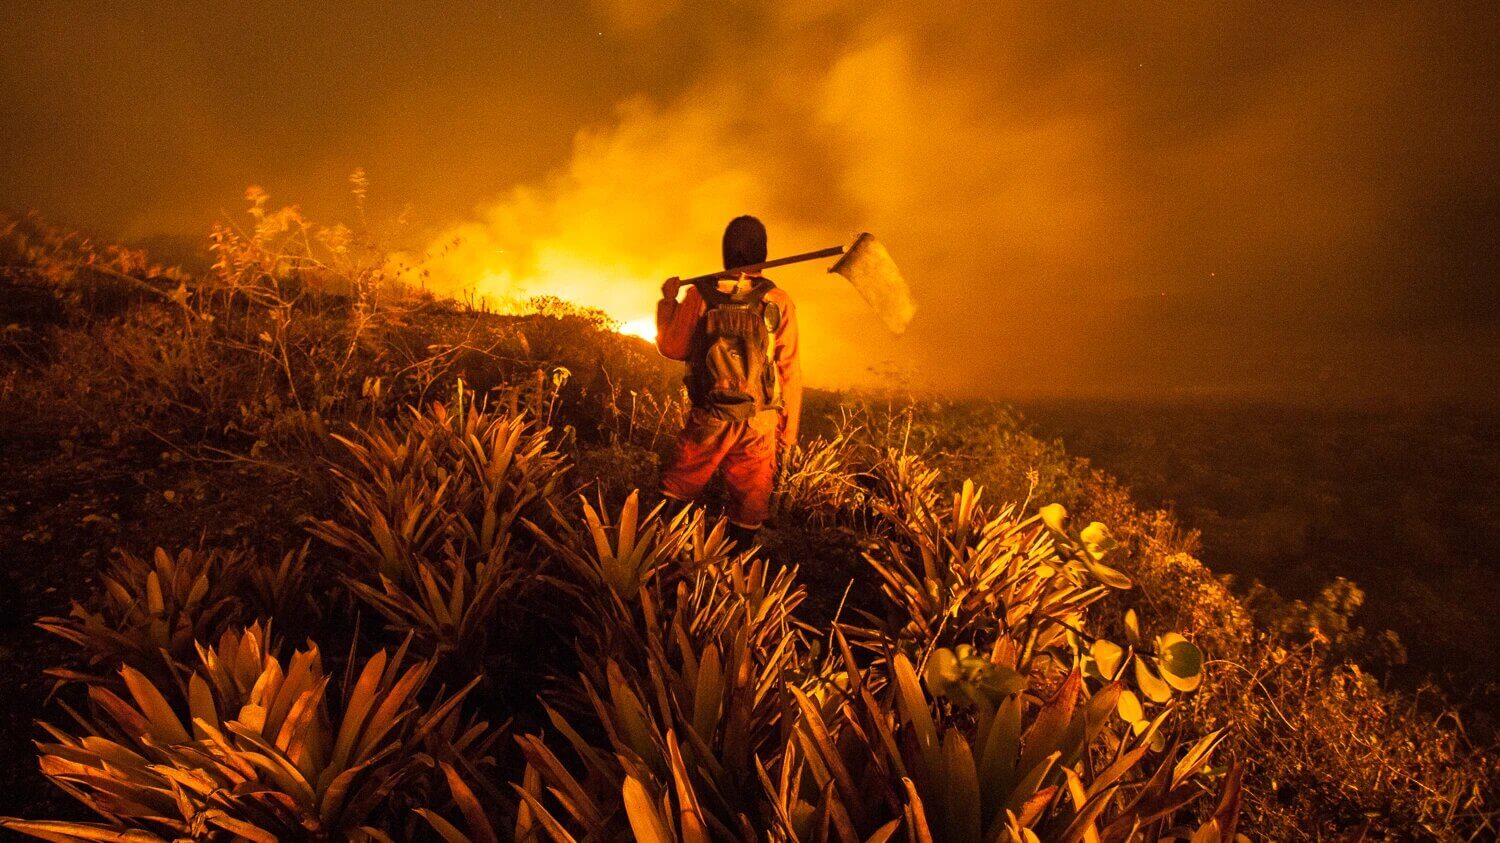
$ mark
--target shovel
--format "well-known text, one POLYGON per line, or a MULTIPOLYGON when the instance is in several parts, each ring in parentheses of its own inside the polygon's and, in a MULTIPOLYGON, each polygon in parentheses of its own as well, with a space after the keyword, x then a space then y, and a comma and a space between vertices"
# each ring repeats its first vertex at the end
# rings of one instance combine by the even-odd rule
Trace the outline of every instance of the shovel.
POLYGON ((683 280, 684 284, 698 284, 762 270, 833 256, 843 256, 827 271, 842 275, 861 295, 894 334, 902 334, 915 314, 916 306, 908 286, 886 249, 870 233, 861 233, 850 247, 837 246, 724 270, 683 280))

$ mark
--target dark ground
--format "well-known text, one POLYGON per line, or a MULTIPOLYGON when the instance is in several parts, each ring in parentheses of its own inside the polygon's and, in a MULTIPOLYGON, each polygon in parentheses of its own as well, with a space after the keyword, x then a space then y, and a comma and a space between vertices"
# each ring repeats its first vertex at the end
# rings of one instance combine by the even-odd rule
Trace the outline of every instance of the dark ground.
POLYGON ((1084 456, 1128 485, 1141 506, 1170 506, 1184 525, 1202 530, 1203 558, 1217 573, 1234 575, 1242 587, 1258 579, 1289 598, 1311 599, 1335 576, 1353 579, 1366 593, 1366 604, 1356 619, 1371 630, 1394 629, 1409 652, 1410 664, 1396 673, 1408 682, 1433 673, 1451 690, 1494 713, 1500 674, 1500 627, 1493 608, 1500 604, 1500 420, 1493 412, 1453 407, 1337 409, 1265 404, 1057 401, 1020 403, 1019 408, 1040 435, 1061 437, 1071 453, 1084 456))

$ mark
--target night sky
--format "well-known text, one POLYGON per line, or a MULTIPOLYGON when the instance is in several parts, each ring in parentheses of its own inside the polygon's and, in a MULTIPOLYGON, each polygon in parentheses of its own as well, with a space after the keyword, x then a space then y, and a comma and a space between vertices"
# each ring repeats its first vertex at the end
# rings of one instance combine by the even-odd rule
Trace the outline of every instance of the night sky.
POLYGON ((215 220, 240 213, 250 183, 329 222, 352 214, 346 177, 357 166, 369 172, 374 208, 389 217, 412 207, 392 244, 419 253, 460 237, 461 245, 429 260, 433 285, 501 297, 547 292, 573 297, 627 320, 649 313, 661 276, 716 269, 719 231, 730 216, 749 211, 769 223, 773 252, 806 251, 874 232, 900 262, 923 309, 906 338, 890 340, 840 281, 809 268, 773 275, 801 301, 811 380, 830 386, 892 377, 945 390, 1011 396, 1237 396, 1336 401, 1497 400, 1500 359, 1500 162, 1496 4, 1065 4, 635 2, 590 3, 6 3, 0 10, 0 204, 125 239, 202 235, 215 220))

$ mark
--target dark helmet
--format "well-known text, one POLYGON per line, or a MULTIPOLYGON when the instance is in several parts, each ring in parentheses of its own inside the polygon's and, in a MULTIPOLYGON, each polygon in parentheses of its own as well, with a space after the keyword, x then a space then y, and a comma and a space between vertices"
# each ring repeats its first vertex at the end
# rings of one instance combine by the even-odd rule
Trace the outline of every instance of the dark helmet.
POLYGON ((723 236, 722 249, 724 268, 728 269, 763 262, 767 259, 767 235, 765 227, 761 221, 753 216, 745 215, 733 219, 726 228, 723 236))

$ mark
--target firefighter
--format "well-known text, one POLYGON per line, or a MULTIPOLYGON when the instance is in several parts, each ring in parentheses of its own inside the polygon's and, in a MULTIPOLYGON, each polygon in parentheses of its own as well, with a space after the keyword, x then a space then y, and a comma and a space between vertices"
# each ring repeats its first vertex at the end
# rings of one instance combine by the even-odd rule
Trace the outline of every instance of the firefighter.
MULTIPOLYGON (((662 478, 661 494, 681 504, 696 501, 720 468, 730 499, 727 514, 737 547, 748 548, 767 517, 779 449, 791 449, 797 441, 802 392, 795 307, 789 295, 765 277, 752 272, 690 286, 680 303, 677 299, 683 282, 676 277, 665 280, 657 310, 657 348, 664 357, 687 362, 686 386, 692 405, 662 478)), ((767 252, 766 228, 756 217, 742 216, 731 221, 723 234, 722 254, 725 270, 766 261, 767 252)))

